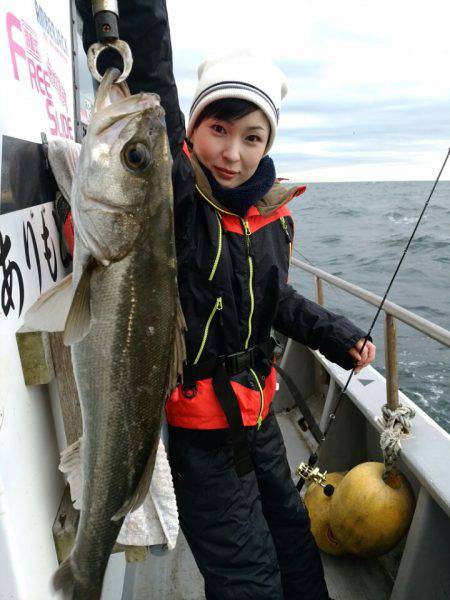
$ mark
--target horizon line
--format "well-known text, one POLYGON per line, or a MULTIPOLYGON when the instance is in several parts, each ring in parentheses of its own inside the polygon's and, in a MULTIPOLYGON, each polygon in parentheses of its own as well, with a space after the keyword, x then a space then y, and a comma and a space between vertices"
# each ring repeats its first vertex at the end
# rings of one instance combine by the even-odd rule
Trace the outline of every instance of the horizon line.
MULTIPOLYGON (((318 181, 298 179, 292 177, 286 178, 281 175, 280 177, 283 181, 280 183, 286 183, 290 182, 310 184, 313 183, 410 183, 425 182, 434 183, 435 180, 425 179, 385 179, 375 180, 369 179, 347 180, 328 180, 318 181)), ((440 178, 438 182, 450 182, 450 179, 444 179, 440 178)))

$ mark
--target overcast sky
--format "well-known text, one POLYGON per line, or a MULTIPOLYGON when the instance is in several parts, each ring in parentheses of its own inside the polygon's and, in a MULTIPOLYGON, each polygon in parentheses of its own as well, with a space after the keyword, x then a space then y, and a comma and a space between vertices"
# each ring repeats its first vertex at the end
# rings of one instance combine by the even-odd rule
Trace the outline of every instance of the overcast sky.
MULTIPOLYGON (((271 57, 288 77, 289 91, 282 107, 279 130, 271 155, 276 162, 278 174, 304 181, 338 181, 434 179, 450 144, 450 2, 446 0, 195 0, 191 2, 167 0, 171 26, 175 71, 182 107, 186 115, 196 84, 196 68, 205 57, 233 50, 249 48, 271 57)), ((442 179, 450 179, 450 168, 442 179)))

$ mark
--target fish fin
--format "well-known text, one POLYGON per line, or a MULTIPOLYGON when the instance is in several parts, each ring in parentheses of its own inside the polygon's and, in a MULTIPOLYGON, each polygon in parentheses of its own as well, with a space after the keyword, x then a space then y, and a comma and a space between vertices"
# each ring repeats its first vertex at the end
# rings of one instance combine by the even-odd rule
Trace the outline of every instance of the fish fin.
POLYGON ((185 320, 179 299, 177 297, 175 321, 171 351, 171 356, 169 360, 169 366, 166 384, 166 397, 170 394, 174 387, 177 385, 179 376, 182 377, 183 371, 183 364, 186 359, 186 350, 184 333, 187 329, 185 320))
POLYGON ((76 582, 71 563, 71 556, 68 556, 61 564, 53 576, 52 581, 53 587, 55 591, 61 590, 64 600, 72 600, 74 597, 74 591, 76 582))
POLYGON ((51 332, 64 331, 64 325, 69 311, 73 296, 72 285, 72 273, 67 276, 41 295, 36 301, 27 311, 24 318, 24 324, 27 329, 31 331, 46 331, 51 332))
POLYGON ((85 266, 73 296, 72 303, 67 318, 64 331, 64 341, 65 345, 71 345, 82 340, 88 333, 90 329, 90 282, 92 273, 96 263, 94 258, 90 258, 85 266))
POLYGON ((130 512, 137 510, 143 503, 148 493, 156 459, 157 450, 159 441, 159 436, 155 443, 149 458, 145 467, 144 472, 138 485, 134 493, 111 518, 112 521, 116 521, 126 516, 130 512))
POLYGON ((82 500, 82 438, 79 439, 66 448, 61 452, 60 459, 59 470, 66 474, 70 489, 70 493, 74 508, 81 510, 82 500))
POLYGON ((71 205, 71 192, 72 184, 78 161, 82 145, 71 140, 52 139, 48 143, 48 158, 54 176, 59 189, 67 202, 71 205))
POLYGON ((91 587, 87 588, 84 584, 77 580, 72 563, 71 555, 69 555, 61 564, 54 574, 52 580, 53 587, 55 591, 60 591, 62 600, 76 600, 80 599, 85 600, 101 600, 101 589, 91 587))

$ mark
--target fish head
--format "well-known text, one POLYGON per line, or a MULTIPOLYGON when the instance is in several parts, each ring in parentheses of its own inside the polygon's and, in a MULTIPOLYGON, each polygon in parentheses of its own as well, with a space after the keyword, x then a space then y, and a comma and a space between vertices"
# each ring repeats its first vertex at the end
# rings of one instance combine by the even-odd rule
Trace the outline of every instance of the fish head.
POLYGON ((121 260, 134 248, 137 239, 145 232, 148 223, 161 201, 151 188, 155 180, 155 172, 164 167, 170 179, 170 153, 168 145, 163 109, 156 94, 141 93, 132 96, 124 94, 122 98, 111 102, 111 95, 96 109, 84 141, 79 168, 76 178, 76 190, 72 195, 74 222, 77 233, 91 254, 104 265, 121 260))

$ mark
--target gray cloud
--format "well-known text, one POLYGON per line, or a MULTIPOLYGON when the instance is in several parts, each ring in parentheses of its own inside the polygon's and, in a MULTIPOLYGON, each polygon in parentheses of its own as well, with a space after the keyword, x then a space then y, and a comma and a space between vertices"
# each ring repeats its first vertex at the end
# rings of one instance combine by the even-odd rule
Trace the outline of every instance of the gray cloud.
MULTIPOLYGON (((450 132, 450 104, 436 101, 419 101, 400 99, 378 100, 339 102, 314 102, 290 104, 286 108, 288 113, 299 113, 322 117, 326 122, 324 126, 310 127, 302 127, 301 114, 299 114, 298 126, 281 130, 283 138, 290 141, 294 140, 344 142, 350 142, 357 148, 370 147, 374 143, 387 149, 400 148, 406 144, 416 143, 420 145, 425 141, 447 139, 450 132)), ((342 152, 347 152, 343 147, 342 152)))
MULTIPOLYGON (((364 156, 360 156, 352 150, 351 152, 345 153, 335 156, 317 156, 305 153, 272 153, 273 158, 276 159, 277 165, 282 165, 284 169, 300 168, 304 169, 323 168, 323 167, 338 166, 349 164, 381 164, 385 162, 385 157, 380 154, 375 152, 366 154, 364 156)), ((394 158, 390 159, 390 163, 404 163, 404 159, 400 157, 394 158)))
POLYGON ((325 114, 357 114, 361 113, 368 114, 380 113, 387 114, 410 113, 420 111, 423 116, 434 111, 442 112, 450 116, 450 109, 449 102, 445 101, 431 100, 420 100, 412 98, 399 97, 383 98, 379 98, 373 99, 368 94, 366 98, 356 99, 350 97, 340 101, 318 99, 314 100, 309 99, 304 101, 291 101, 287 100, 283 106, 282 111, 287 113, 298 112, 303 112, 322 115, 325 114))

